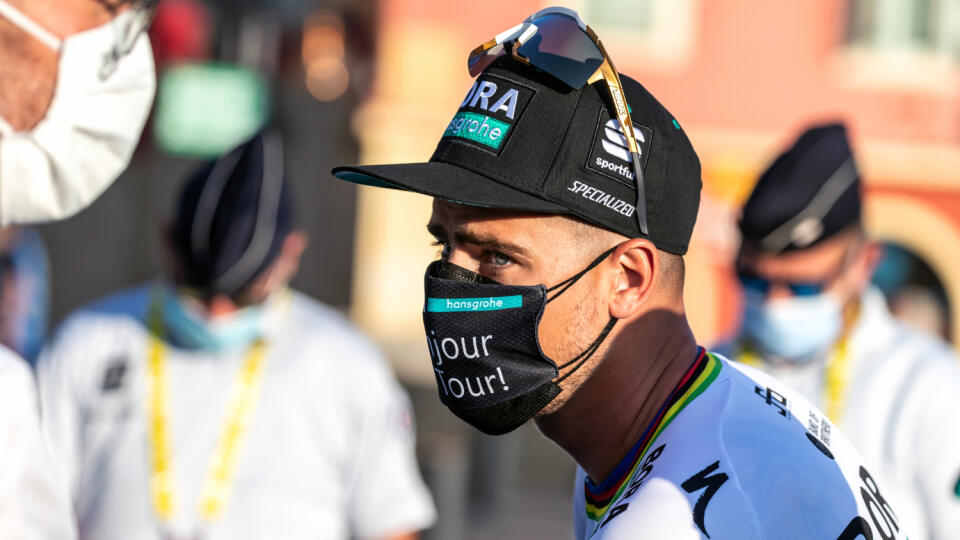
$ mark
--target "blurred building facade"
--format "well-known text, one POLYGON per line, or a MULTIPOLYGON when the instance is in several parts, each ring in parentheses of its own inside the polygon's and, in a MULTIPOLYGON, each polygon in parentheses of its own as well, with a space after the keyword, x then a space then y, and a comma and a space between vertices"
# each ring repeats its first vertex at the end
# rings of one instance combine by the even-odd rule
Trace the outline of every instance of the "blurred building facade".
MULTIPOLYGON (((960 304, 960 240, 960 2, 953 0, 814 0, 794 4, 762 1, 712 2, 704 0, 573 0, 560 3, 578 10, 601 37, 619 70, 639 80, 679 118, 701 157, 705 186, 700 220, 688 260, 687 308, 700 342, 710 343, 736 327, 740 306, 731 264, 736 248, 735 213, 768 161, 808 123, 841 119, 849 125, 867 188, 867 225, 872 234, 911 253, 933 270, 953 314, 960 304)), ((470 85, 465 56, 473 47, 553 2, 522 0, 455 3, 438 0, 381 0, 374 86, 353 121, 363 163, 420 161, 429 158, 442 130, 470 85)), ((414 286, 434 254, 425 227, 431 200, 422 196, 362 188, 359 193, 352 301, 354 318, 391 347, 405 374, 432 381, 421 338, 422 289, 414 286)), ((960 341, 960 317, 951 317, 949 334, 960 341)))

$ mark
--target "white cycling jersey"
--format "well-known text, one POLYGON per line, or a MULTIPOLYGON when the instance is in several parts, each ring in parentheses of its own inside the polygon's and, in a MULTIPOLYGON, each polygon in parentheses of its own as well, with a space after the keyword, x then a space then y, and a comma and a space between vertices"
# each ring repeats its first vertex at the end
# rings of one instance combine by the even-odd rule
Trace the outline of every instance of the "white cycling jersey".
MULTIPOLYGON (((265 352, 260 389, 246 433, 236 446, 238 454, 222 515, 201 530, 204 540, 378 538, 426 528, 434 518, 433 504, 417 470, 408 400, 380 353, 336 311, 294 291, 282 301, 275 297, 265 305, 265 352)), ((223 428, 232 386, 247 358, 244 348, 216 353, 171 346, 166 347, 171 484, 176 496, 172 524, 160 524, 151 490, 156 449, 151 443, 151 417, 148 412, 148 312, 157 287, 143 286, 111 297, 71 316, 40 358, 39 379, 45 425, 74 499, 81 538, 108 540, 153 540, 196 535, 202 488, 223 428)))
POLYGON ((740 540, 759 539, 796 540, 824 539, 853 540, 906 539, 907 535, 883 491, 846 438, 814 406, 776 380, 756 370, 729 361, 717 355, 702 352, 659 415, 624 460, 604 482, 595 485, 579 467, 574 501, 576 537, 581 540, 685 539, 740 540))

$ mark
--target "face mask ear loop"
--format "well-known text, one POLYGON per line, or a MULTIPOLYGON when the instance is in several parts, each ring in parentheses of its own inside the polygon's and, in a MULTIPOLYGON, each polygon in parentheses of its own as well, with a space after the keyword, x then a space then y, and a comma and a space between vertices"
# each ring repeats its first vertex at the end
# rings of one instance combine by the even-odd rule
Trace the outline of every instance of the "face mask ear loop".
POLYGON ((581 367, 599 348, 619 319, 611 317, 610 320, 598 336, 590 346, 574 358, 558 367, 558 371, 577 362, 572 369, 555 381, 560 383, 581 367))
POLYGON ((15 8, 5 0, 0 0, 0 16, 1 16, 52 50, 58 52, 61 48, 62 42, 59 37, 40 25, 20 11, 15 8))
POLYGON ((597 266, 607 258, 618 246, 614 246, 603 253, 595 259, 585 268, 573 276, 545 290, 549 293, 555 290, 562 287, 560 291, 547 299, 546 303, 549 303, 565 292, 582 277, 588 272, 597 266))

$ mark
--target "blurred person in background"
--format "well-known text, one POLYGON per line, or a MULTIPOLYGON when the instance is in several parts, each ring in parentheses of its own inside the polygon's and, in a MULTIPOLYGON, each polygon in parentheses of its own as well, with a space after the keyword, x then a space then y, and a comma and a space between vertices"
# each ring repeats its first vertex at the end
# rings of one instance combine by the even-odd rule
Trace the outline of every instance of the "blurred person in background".
POLYGON ((62 478, 58 477, 40 427, 37 406, 37 396, 32 373, 25 362, 7 349, 0 346, 0 538, 22 540, 68 540, 76 538, 70 503, 62 478))
POLYGON ((0 224, 43 222, 69 217, 86 207, 106 189, 127 166, 138 141, 154 97, 155 76, 150 44, 144 31, 152 18, 158 0, 0 0, 0 181, 0 224))
MULTIPOLYGON (((153 99, 154 76, 149 44, 142 31, 149 22, 156 1, 50 0, 0 0, 0 226, 55 220, 73 215, 94 200, 127 166, 153 99)), ((33 378, 23 360, 4 349, 0 352, 0 453, 0 538, 69 539, 75 536, 68 499, 63 483, 57 478, 39 428, 33 378)), ((41 266, 33 231, 7 229, 1 234, 15 245, 3 260, 3 292, 0 301, 0 340, 31 358, 36 352, 37 340, 41 335, 46 301, 30 292, 44 289, 46 283, 30 282, 30 273, 24 271, 32 264, 41 266), (35 305, 23 305, 32 296, 35 305)), ((37 280, 45 282, 45 271, 34 265, 37 280)))
POLYGON ((948 314, 941 300, 935 292, 926 287, 915 285, 907 285, 889 298, 889 305, 891 314, 908 326, 923 332, 946 339, 948 335, 948 314))
POLYGON ((406 396, 377 349, 334 310, 288 288, 308 239, 294 227, 292 197, 285 176, 280 135, 270 132, 256 137, 199 170, 183 187, 173 223, 167 231, 172 281, 149 284, 113 295, 69 317, 41 357, 38 373, 45 426, 72 494, 81 538, 140 540, 179 538, 229 539, 312 538, 408 539, 432 523, 435 510, 417 471, 411 415, 406 396))
POLYGON ((743 241, 735 264, 743 286, 745 309, 740 335, 730 347, 731 357, 762 369, 784 381, 820 407, 840 426, 874 468, 914 540, 955 538, 960 527, 960 433, 952 413, 960 407, 960 366, 954 353, 943 341, 908 327, 892 317, 881 292, 869 284, 883 249, 868 237, 862 224, 860 175, 843 124, 810 127, 760 177, 743 210, 739 225, 743 241))
POLYGON ((706 352, 696 341, 686 317, 683 297, 686 253, 698 211, 701 183, 699 159, 679 123, 639 82, 617 73, 592 30, 571 9, 547 8, 476 48, 467 62, 476 79, 445 130, 429 162, 337 167, 332 172, 341 180, 432 195, 434 207, 427 226, 442 251, 425 271, 424 327, 440 400, 457 416, 488 435, 506 434, 530 420, 579 464, 574 499, 574 537, 582 539, 798 538, 907 537, 853 446, 814 406, 765 374, 706 352))

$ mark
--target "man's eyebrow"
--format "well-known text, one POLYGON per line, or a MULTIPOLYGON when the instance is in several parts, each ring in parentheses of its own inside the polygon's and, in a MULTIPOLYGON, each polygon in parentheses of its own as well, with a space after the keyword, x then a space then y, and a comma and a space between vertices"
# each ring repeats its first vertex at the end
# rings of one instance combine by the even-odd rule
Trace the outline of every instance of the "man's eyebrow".
POLYGON ((470 232, 468 231, 459 230, 454 233, 455 240, 460 243, 468 243, 499 251, 504 251, 526 256, 530 252, 525 248, 513 243, 501 240, 494 237, 470 232))
MULTIPOLYGON (((529 256, 529 250, 517 244, 501 240, 494 237, 473 232, 461 230, 458 230, 453 233, 454 240, 459 243, 468 243, 499 251, 507 251, 515 254, 529 256)), ((434 223, 428 223, 427 228, 428 232, 440 241, 448 241, 446 232, 441 225, 434 223)))

